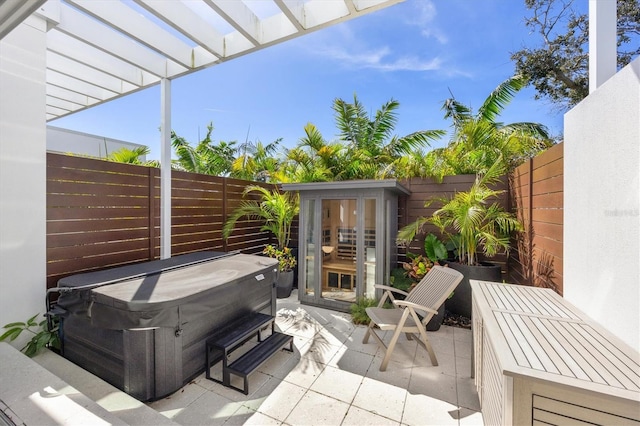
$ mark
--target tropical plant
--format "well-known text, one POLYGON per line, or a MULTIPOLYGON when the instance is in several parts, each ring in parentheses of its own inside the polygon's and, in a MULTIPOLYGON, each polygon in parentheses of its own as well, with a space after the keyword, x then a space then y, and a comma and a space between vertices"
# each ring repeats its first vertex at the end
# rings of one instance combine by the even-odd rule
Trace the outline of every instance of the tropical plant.
POLYGON ((159 167, 160 165, 157 160, 142 161, 140 157, 150 154, 150 148, 146 146, 140 146, 132 149, 126 147, 122 147, 119 149, 108 154, 106 160, 114 162, 147 166, 154 167, 159 167))
POLYGON ((436 263, 440 262, 447 259, 448 255, 448 251, 444 243, 438 239, 436 235, 430 232, 425 238, 424 243, 424 247, 427 257, 431 262, 436 263))
POLYGON ((477 254, 479 250, 489 257, 496 255, 501 250, 508 251, 510 247, 510 236, 513 231, 521 230, 521 224, 511 213, 505 212, 497 202, 490 201, 504 191, 489 188, 496 183, 504 171, 504 165, 501 161, 497 161, 486 173, 477 175, 474 183, 468 191, 458 192, 451 198, 435 198, 427 201, 426 207, 435 201, 442 203, 442 207, 435 211, 430 218, 422 217, 398 231, 398 243, 409 244, 426 223, 431 223, 438 227, 440 231, 456 243, 459 261, 464 264, 475 266, 478 262, 477 254))
POLYGON ((191 146, 185 138, 178 136, 173 130, 171 133, 172 143, 177 159, 172 161, 172 167, 176 169, 191 172, 219 176, 226 176, 231 172, 236 152, 235 141, 229 142, 220 141, 215 145, 211 139, 211 134, 214 128, 212 122, 207 125, 207 132, 205 136, 195 147, 191 146))
POLYGON ((243 217, 252 220, 259 220, 263 222, 262 231, 270 231, 275 237, 279 248, 283 248, 288 247, 290 240, 292 222, 299 212, 299 194, 292 192, 281 191, 276 187, 271 189, 256 185, 248 185, 243 192, 244 197, 255 194, 260 199, 243 200, 238 207, 229 217, 223 227, 223 234, 224 238, 229 238, 238 220, 243 217))
POLYGON ((423 167, 433 177, 440 180, 446 175, 469 174, 484 174, 497 162, 501 162, 505 171, 509 171, 528 159, 552 145, 547 129, 539 123, 523 122, 504 124, 497 121, 500 114, 526 82, 522 76, 514 76, 501 83, 486 99, 475 115, 470 108, 462 104, 453 97, 445 101, 442 108, 445 112, 444 118, 451 120, 453 129, 451 139, 446 147, 431 151, 422 159, 423 167))
POLYGON ((403 268, 406 272, 408 276, 415 282, 419 282, 429 271, 433 266, 434 263, 430 260, 422 255, 417 255, 409 253, 407 255, 411 261, 402 263, 403 268))
POLYGON ((269 257, 276 259, 278 262, 279 267, 279 271, 284 272, 292 271, 295 267, 297 263, 296 259, 293 255, 291 249, 287 247, 280 249, 272 245, 267 245, 263 250, 263 254, 269 257))
POLYGON ((239 146, 237 158, 233 161, 232 166, 231 176, 235 178, 263 182, 271 182, 280 181, 280 177, 278 171, 281 162, 277 156, 279 145, 282 139, 280 138, 268 144, 264 144, 260 141, 254 142, 247 141, 239 146))
POLYGON ((21 350, 26 356, 33 357, 46 347, 60 348, 60 342, 58 334, 59 326, 58 322, 54 320, 52 329, 48 328, 46 319, 39 322, 35 321, 39 314, 36 314, 25 322, 17 322, 6 324, 3 328, 8 330, 0 336, 0 341, 8 340, 13 341, 19 337, 25 331, 32 334, 32 337, 21 350))
POLYGON ((418 131, 405 136, 397 136, 393 133, 398 120, 397 110, 400 104, 393 99, 383 104, 371 117, 355 94, 353 104, 336 97, 332 106, 338 132, 338 140, 331 143, 326 142, 316 127, 311 124, 305 125, 305 135, 297 146, 298 150, 289 153, 289 159, 294 163, 293 170, 300 169, 306 180, 302 181, 321 180, 341 180, 374 179, 394 176, 395 170, 394 163, 417 149, 428 147, 431 141, 443 136, 445 132, 437 130, 418 131), (319 174, 311 173, 312 167, 316 167, 321 171, 319 174))

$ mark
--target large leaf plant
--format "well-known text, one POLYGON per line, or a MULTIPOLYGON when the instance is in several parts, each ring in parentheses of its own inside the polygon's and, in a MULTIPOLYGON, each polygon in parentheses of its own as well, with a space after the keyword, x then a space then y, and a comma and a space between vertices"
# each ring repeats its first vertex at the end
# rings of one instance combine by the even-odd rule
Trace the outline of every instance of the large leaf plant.
POLYGON ((479 251, 491 258, 501 251, 508 252, 512 232, 521 230, 522 226, 515 216, 505 211, 494 199, 504 191, 490 188, 503 176, 505 164, 501 161, 496 161, 485 173, 476 175, 475 182, 468 191, 458 192, 451 198, 441 197, 430 199, 424 206, 428 206, 435 202, 439 202, 443 205, 429 217, 422 217, 400 230, 397 239, 398 243, 409 244, 428 222, 434 225, 455 244, 459 262, 468 265, 477 265, 479 251))

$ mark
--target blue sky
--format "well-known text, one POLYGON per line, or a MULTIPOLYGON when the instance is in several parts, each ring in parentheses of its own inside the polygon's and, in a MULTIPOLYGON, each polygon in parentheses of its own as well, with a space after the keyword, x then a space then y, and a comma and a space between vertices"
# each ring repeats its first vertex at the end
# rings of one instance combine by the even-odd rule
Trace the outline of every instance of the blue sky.
MULTIPOLYGON (((336 131, 331 104, 336 97, 351 101, 355 92, 363 105, 373 113, 385 102, 393 98, 399 101, 397 135, 404 135, 418 130, 448 129, 451 124, 443 119, 442 104, 453 93, 457 99, 475 110, 492 90, 515 72, 509 53, 539 42, 523 24, 527 11, 522 0, 408 0, 399 4, 177 79, 172 82, 172 128, 194 145, 203 136, 210 121, 214 124, 213 140, 244 142, 246 138, 269 143, 280 137, 284 147, 293 147, 304 134, 303 127, 308 122, 315 124, 327 140, 334 140, 336 131)), ((160 89, 156 86, 51 122, 51 125, 147 145, 152 149, 148 159, 159 159, 160 89)), ((562 113, 547 102, 533 99, 534 89, 526 88, 518 94, 501 117, 502 122, 532 121, 546 124, 554 136, 562 133, 562 113)), ((431 146, 436 147, 446 144, 444 140, 431 146)))

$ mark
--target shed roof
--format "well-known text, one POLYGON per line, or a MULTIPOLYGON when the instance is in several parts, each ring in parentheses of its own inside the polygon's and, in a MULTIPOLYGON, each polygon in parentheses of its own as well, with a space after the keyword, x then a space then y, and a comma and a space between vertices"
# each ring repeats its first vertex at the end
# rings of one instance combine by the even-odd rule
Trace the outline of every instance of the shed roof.
POLYGON ((322 182, 298 183, 281 184, 282 188, 289 191, 313 191, 311 190, 322 191, 348 190, 371 189, 386 189, 391 191, 400 195, 408 195, 412 192, 397 181, 393 179, 375 180, 371 178, 366 180, 356 180, 344 181, 322 182))

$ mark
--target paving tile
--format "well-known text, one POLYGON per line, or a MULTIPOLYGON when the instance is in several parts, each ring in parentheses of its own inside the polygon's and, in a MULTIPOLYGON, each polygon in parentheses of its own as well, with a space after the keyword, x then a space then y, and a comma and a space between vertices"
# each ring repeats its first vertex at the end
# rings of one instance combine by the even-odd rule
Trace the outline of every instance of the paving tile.
POLYGON ((324 369, 326 365, 306 358, 302 358, 292 370, 290 370, 286 376, 282 377, 286 382, 292 383, 305 388, 309 388, 324 369))
POLYGON ((483 426, 484 424, 482 413, 462 408, 459 411, 459 426, 483 426))
POLYGON ((456 340, 454 340, 455 352, 455 356, 464 358, 471 359, 472 355, 472 349, 471 342, 456 340))
POLYGON ((361 352, 350 350, 349 351, 346 345, 342 345, 327 365, 346 371, 363 376, 365 376, 374 358, 374 355, 368 354, 361 352))
POLYGON ((387 426, 399 425, 399 422, 373 413, 359 408, 355 406, 351 406, 341 426, 361 425, 366 426, 374 425, 379 426, 387 426))
POLYGON ((327 366, 312 385, 310 389, 314 391, 350 404, 353 400, 361 384, 363 377, 352 373, 340 370, 331 366, 327 366))
POLYGON ((365 377, 353 401, 353 405, 360 408, 396 421, 401 421, 405 400, 407 393, 406 389, 365 377))
POLYGON ((476 389, 473 379, 457 378, 456 388, 457 390, 458 405, 462 407, 476 411, 480 411, 481 407, 480 406, 478 395, 476 389))
POLYGON ((426 369, 413 369, 410 382, 407 388, 408 392, 412 394, 419 394, 457 405, 458 405, 456 388, 457 382, 455 377, 444 374, 436 373, 432 370, 426 369))
POLYGON ((286 424, 293 425, 341 425, 349 408, 349 405, 341 401, 309 390, 303 397, 285 421, 286 424))
POLYGON ((459 378, 471 378, 472 369, 471 360, 470 358, 456 357, 455 360, 456 376, 459 378))
POLYGON ((363 338, 366 332, 367 328, 366 326, 357 326, 353 333, 349 337, 344 343, 348 348, 350 350, 369 354, 374 355, 378 352, 379 346, 376 340, 372 337, 370 337, 368 343, 362 343, 363 338))
POLYGON ((433 366, 428 353, 425 348, 420 345, 417 349, 415 359, 414 368, 424 369, 432 373, 447 374, 454 377, 456 374, 456 358, 451 354, 439 352, 434 348, 438 364, 437 366, 433 366))
POLYGON ((147 404, 149 406, 167 417, 172 418, 177 414, 186 409, 191 404, 208 391, 206 389, 194 383, 189 383, 178 391, 164 398, 147 404))
POLYGON ((458 406, 423 394, 416 394, 409 392, 407 396, 403 414, 401 421, 403 425, 413 426, 432 425, 458 425, 458 406))
POLYGON ((327 339, 325 334, 319 332, 309 342, 309 346, 307 347, 305 352, 302 356, 316 362, 328 364, 333 357, 338 353, 342 345, 340 342, 334 341, 333 342, 327 339))
POLYGON ((466 329, 458 327, 451 327, 452 331, 453 329, 454 340, 467 343, 471 346, 472 340, 472 330, 470 329, 466 329))
POLYGON ((170 418, 181 425, 222 425, 235 414, 242 405, 240 402, 233 401, 223 397, 213 392, 206 392, 195 401, 190 404, 187 408, 170 413, 170 418))
MULTIPOLYGON (((277 426, 282 424, 282 422, 278 420, 274 419, 259 412, 253 412, 250 416, 243 421, 243 423, 238 423, 239 425, 256 426, 277 426)), ((233 423, 229 422, 224 424, 225 426, 235 424, 233 423)))
POLYGON ((275 419, 281 422, 285 420, 300 401, 307 391, 307 389, 285 381, 278 380, 276 386, 268 393, 264 392, 261 398, 252 400, 260 402, 253 408, 258 412, 275 419))
POLYGON ((380 371, 379 369, 383 358, 375 357, 372 362, 366 374, 366 377, 375 380, 404 389, 407 389, 411 376, 412 368, 413 368, 411 363, 402 363, 396 362, 394 356, 389 362, 385 371, 380 371))

